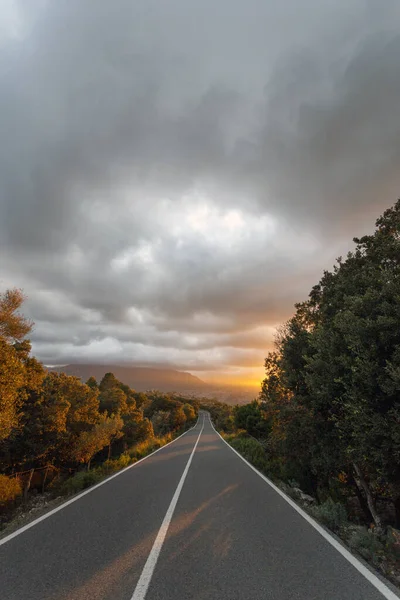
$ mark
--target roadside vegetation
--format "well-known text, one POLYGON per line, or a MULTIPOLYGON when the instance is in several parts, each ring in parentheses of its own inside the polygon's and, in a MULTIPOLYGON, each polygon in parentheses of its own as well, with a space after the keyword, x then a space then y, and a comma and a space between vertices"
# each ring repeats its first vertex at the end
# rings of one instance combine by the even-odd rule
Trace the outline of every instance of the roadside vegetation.
POLYGON ((227 441, 261 471, 277 482, 318 520, 337 534, 356 552, 371 562, 396 583, 400 583, 400 239, 400 200, 377 219, 375 233, 354 240, 356 247, 345 259, 339 258, 332 272, 325 271, 319 283, 312 288, 307 301, 297 304, 294 316, 278 330, 274 349, 265 359, 266 374, 259 397, 253 402, 228 411, 214 410, 216 426, 226 435, 227 441))
POLYGON ((2 522, 9 520, 21 503, 27 504, 32 496, 43 493, 54 496, 74 493, 129 465, 170 441, 196 422, 199 404, 196 400, 175 394, 167 394, 154 391, 140 394, 117 380, 112 373, 107 373, 99 383, 92 376, 85 384, 78 378, 61 373, 47 372, 41 363, 30 355, 31 346, 26 337, 33 327, 19 311, 25 298, 20 290, 10 290, 0 295, 0 518, 2 522))

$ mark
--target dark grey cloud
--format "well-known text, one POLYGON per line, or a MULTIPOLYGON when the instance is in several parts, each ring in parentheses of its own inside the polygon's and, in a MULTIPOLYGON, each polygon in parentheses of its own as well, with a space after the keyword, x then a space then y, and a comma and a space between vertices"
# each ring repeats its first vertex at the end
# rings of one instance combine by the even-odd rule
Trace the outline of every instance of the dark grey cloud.
POLYGON ((146 364, 170 364, 203 371, 219 369, 244 375, 253 365, 261 374, 263 356, 271 343, 274 327, 290 315, 294 302, 303 299, 324 268, 349 249, 351 237, 372 228, 374 217, 397 198, 400 181, 400 83, 398 58, 400 51, 400 7, 394 0, 363 0, 249 1, 121 0, 117 3, 99 0, 94 5, 76 0, 18 2, 7 0, 0 10, 0 133, 0 286, 22 285, 29 297, 27 311, 36 322, 34 350, 47 363, 68 360, 133 360, 146 364))
POLYGON ((400 178, 398 167, 400 156, 400 81, 399 77, 400 27, 398 21, 396 30, 369 34, 359 42, 350 57, 338 59, 326 72, 326 64, 308 52, 298 57, 294 63, 286 62, 267 85, 270 92, 267 108, 267 124, 262 133, 265 153, 261 158, 268 163, 267 179, 276 197, 281 200, 301 217, 325 223, 333 219, 341 227, 343 219, 360 218, 360 212, 371 207, 376 210, 387 205, 398 193, 400 178), (295 119, 294 128, 289 132, 281 125, 286 122, 289 128, 294 115, 295 119), (290 164, 290 175, 285 177, 286 170, 290 164))

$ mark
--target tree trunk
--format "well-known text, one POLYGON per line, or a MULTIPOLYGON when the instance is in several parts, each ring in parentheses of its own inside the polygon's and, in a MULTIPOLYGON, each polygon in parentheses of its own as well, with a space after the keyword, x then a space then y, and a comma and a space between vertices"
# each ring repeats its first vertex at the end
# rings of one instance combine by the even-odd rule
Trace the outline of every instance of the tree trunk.
POLYGON ((400 529, 400 495, 398 495, 398 496, 394 498, 395 516, 395 527, 398 529, 400 529))
POLYGON ((382 525, 380 517, 377 512, 371 491, 364 477, 360 468, 357 463, 353 463, 354 470, 356 475, 355 478, 356 483, 362 488, 365 494, 368 507, 378 532, 382 532, 382 525))
POLYGON ((29 475, 24 485, 23 495, 24 499, 24 502, 27 502, 28 493, 30 488, 31 481, 34 473, 34 469, 33 467, 30 471, 29 475))
POLYGON ((108 446, 108 460, 110 460, 111 456, 111 442, 108 446))
POLYGON ((91 460, 90 458, 87 464, 87 471, 90 471, 91 461, 91 460))
POLYGON ((45 485, 48 473, 49 467, 48 465, 45 470, 43 479, 42 484, 42 494, 44 493, 45 489, 45 485))
POLYGON ((353 486, 361 508, 363 512, 368 523, 373 522, 373 517, 370 510, 369 510, 367 502, 360 488, 352 474, 349 477, 349 483, 353 486))

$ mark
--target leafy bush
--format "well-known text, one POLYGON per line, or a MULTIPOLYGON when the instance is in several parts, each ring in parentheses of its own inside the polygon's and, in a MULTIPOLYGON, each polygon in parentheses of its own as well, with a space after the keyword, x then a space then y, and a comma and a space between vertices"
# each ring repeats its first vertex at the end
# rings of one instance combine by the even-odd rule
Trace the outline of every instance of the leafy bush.
POLYGON ((129 452, 130 457, 139 460, 159 447, 155 439, 150 439, 152 440, 147 440, 139 443, 134 446, 129 452))
POLYGON ((375 563, 376 563, 380 555, 382 555, 384 551, 384 545, 379 539, 377 535, 372 532, 370 532, 363 526, 353 527, 348 540, 348 543, 350 547, 358 552, 362 557, 375 563))
POLYGON ((146 456, 152 452, 160 448, 169 442, 175 437, 171 432, 161 437, 154 437, 138 443, 133 446, 129 451, 129 456, 134 459, 138 460, 146 456))
POLYGON ((110 474, 117 472, 136 461, 127 453, 122 453, 118 458, 106 460, 101 467, 101 469, 105 475, 110 474))
POLYGON ((4 475, 0 475, 0 507, 3 507, 12 502, 16 500, 22 493, 21 483, 18 479, 14 478, 10 478, 4 475))
POLYGON ((93 485, 97 483, 102 479, 104 475, 101 471, 96 469, 88 472, 86 471, 82 471, 77 473, 72 477, 66 480, 62 485, 60 489, 60 493, 67 495, 76 493, 93 485))
POLYGON ((348 522, 346 508, 340 503, 335 503, 332 499, 328 499, 323 503, 318 506, 313 507, 311 510, 312 515, 333 531, 339 531, 340 528, 348 522))
POLYGON ((396 559, 400 560, 400 531, 389 526, 386 539, 386 546, 388 550, 396 559))
POLYGON ((230 435, 229 442, 232 447, 236 450, 253 465, 259 470, 264 471, 267 469, 267 464, 265 452, 262 447, 255 439, 251 438, 247 438, 238 436, 233 438, 230 435))

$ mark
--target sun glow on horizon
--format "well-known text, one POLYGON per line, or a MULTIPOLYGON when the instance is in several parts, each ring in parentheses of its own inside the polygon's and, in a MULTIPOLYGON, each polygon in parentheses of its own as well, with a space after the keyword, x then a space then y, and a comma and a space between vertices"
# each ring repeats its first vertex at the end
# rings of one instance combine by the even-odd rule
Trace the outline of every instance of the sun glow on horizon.
POLYGON ((208 372, 206 371, 193 373, 207 383, 224 386, 232 386, 236 387, 260 389, 262 382, 265 377, 264 368, 255 367, 253 368, 246 368, 222 372, 224 371, 208 372))

